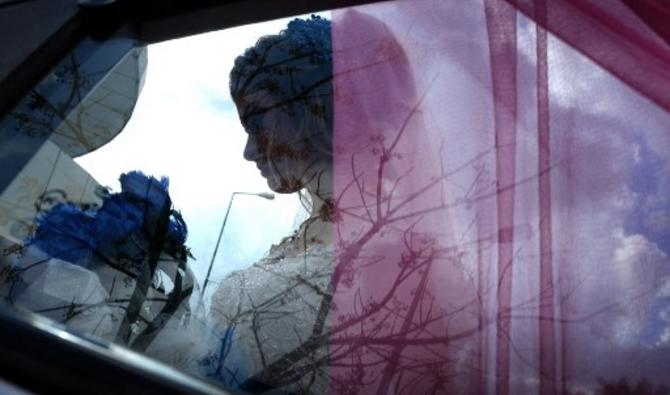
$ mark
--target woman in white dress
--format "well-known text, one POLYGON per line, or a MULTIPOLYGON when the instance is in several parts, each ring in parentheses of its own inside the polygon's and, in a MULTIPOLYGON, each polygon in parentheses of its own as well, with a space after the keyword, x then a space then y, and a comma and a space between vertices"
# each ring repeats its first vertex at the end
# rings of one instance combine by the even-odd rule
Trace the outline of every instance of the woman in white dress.
MULTIPOLYGON (((248 377, 239 388, 254 392, 263 392, 271 389, 299 393, 322 393, 328 390, 328 340, 327 332, 332 297, 330 289, 333 256, 332 233, 334 210, 332 178, 332 133, 333 111, 332 58, 330 22, 313 15, 309 20, 293 20, 281 34, 263 37, 236 60, 231 76, 230 88, 248 137, 244 158, 254 162, 272 190, 279 193, 295 193, 305 189, 311 204, 310 216, 295 233, 271 248, 267 256, 247 269, 235 272, 223 280, 213 297, 212 316, 222 329, 230 330, 248 359, 248 377)), ((234 363, 223 360, 220 365, 229 367, 234 363)))

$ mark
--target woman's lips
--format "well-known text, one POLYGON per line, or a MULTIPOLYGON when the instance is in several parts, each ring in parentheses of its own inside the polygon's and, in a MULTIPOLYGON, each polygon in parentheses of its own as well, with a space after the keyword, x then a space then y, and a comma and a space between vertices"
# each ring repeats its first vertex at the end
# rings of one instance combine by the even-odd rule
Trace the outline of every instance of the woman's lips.
POLYGON ((259 162, 261 161, 255 163, 258 169, 261 173, 262 175, 266 176, 268 172, 268 166, 266 162, 259 162))

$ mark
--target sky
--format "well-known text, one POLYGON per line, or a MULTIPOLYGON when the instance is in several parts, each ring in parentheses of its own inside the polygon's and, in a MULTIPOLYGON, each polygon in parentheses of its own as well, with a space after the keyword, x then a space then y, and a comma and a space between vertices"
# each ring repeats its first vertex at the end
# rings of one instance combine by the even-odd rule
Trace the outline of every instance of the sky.
MULTIPOLYGON (((290 18, 213 32, 152 45, 148 49, 148 62, 144 85, 131 118, 125 128, 114 140, 97 150, 75 160, 101 184, 119 190, 118 176, 130 170, 140 170, 149 175, 170 177, 170 193, 176 209, 181 211, 189 229, 187 244, 196 258, 190 264, 200 283, 204 280, 215 246, 218 235, 232 192, 271 192, 254 164, 242 158, 246 137, 228 90, 228 74, 236 57, 263 35, 277 33, 286 26, 290 18)), ((248 266, 264 255, 267 250, 286 236, 301 222, 304 212, 296 194, 278 195, 271 201, 255 196, 235 195, 232 207, 210 279, 214 284, 228 273, 248 266)), ((215 290, 215 285, 209 284, 207 294, 215 290)))

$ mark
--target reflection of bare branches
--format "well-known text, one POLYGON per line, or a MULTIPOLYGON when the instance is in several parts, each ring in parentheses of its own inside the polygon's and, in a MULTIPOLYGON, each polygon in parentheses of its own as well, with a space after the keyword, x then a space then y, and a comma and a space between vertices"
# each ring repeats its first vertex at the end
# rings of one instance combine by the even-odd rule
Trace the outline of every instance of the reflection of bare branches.
MULTIPOLYGON (((445 391, 456 369, 468 369, 476 375, 486 373, 486 343, 493 333, 510 343, 511 350, 527 366, 539 369, 537 362, 514 344, 509 334, 510 326, 495 323, 528 320, 534 325, 545 320, 560 325, 576 325, 595 320, 621 305, 602 306, 578 317, 542 315, 541 309, 549 303, 567 304, 581 286, 583 279, 564 285, 556 301, 552 290, 542 286, 530 295, 514 295, 514 303, 495 305, 510 288, 502 285, 519 266, 514 261, 527 246, 510 236, 529 233, 518 229, 515 220, 509 225, 496 224, 494 211, 490 225, 480 217, 488 215, 480 209, 455 233, 428 224, 436 215, 448 218, 449 210, 479 208, 489 205, 496 211, 496 197, 534 183, 554 170, 559 161, 503 185, 492 179, 490 165, 495 166, 498 151, 512 148, 501 144, 480 150, 461 162, 451 161, 449 167, 445 163, 445 140, 437 147, 419 147, 431 160, 401 161, 411 153, 401 151, 416 121, 420 124, 421 108, 429 88, 398 119, 398 130, 371 136, 365 141, 347 142, 352 152, 338 158, 338 165, 349 166, 348 179, 338 178, 338 195, 334 197, 335 249, 326 286, 323 273, 283 272, 277 269, 275 278, 257 280, 261 283, 284 283, 284 288, 261 295, 247 293, 242 282, 237 300, 222 299, 222 303, 231 303, 222 314, 225 323, 253 339, 251 358, 260 360, 243 388, 253 388, 258 383, 305 392, 319 389, 319 379, 339 392, 410 393, 419 382, 422 389, 445 391), (288 322, 284 328, 298 339, 297 344, 275 344, 265 325, 276 328, 276 321, 288 322), (502 245, 510 254, 494 268, 486 268, 486 255, 502 245), (443 286, 456 288, 442 293, 432 280, 454 281, 443 286), (434 168, 418 168, 421 163, 430 163, 434 168)), ((242 119, 244 123, 271 110, 307 101, 318 85, 330 82, 323 78, 299 94, 276 95, 290 98, 263 108, 249 106, 242 119)), ((266 157, 296 157, 295 152, 278 145, 273 151, 266 150, 266 157)), ((318 265, 303 239, 304 261, 309 265, 318 265)), ((291 257, 280 256, 272 262, 282 264, 291 257)), ((262 261, 251 273, 267 269, 262 261)), ((428 135, 438 135, 421 129, 428 135)))
MULTIPOLYGON (((98 69, 92 69, 91 65, 86 63, 81 53, 75 51, 66 58, 41 84, 30 91, 19 107, 9 114, 14 123, 14 129, 19 133, 40 139, 49 138, 71 155, 77 155, 96 149, 101 142, 109 139, 111 130, 107 126, 110 120, 100 119, 101 112, 114 114, 119 120, 127 120, 130 114, 128 110, 114 108, 116 92, 105 90, 105 86, 95 86, 111 69, 111 65, 97 65, 98 69)), ((123 100, 133 100, 125 96, 123 100)))
POLYGON ((84 145, 88 150, 93 148, 84 132, 81 123, 81 111, 77 112, 74 122, 68 118, 69 111, 78 103, 82 101, 84 93, 89 90, 100 72, 91 72, 83 69, 75 54, 69 56, 69 63, 57 74, 70 76, 66 82, 62 77, 58 77, 61 83, 67 83, 70 88, 66 97, 62 100, 54 102, 41 93, 35 88, 29 94, 27 107, 30 112, 15 112, 11 114, 17 121, 21 131, 30 135, 47 136, 54 132, 64 123, 76 135, 73 137, 66 134, 62 136, 84 145))
MULTIPOLYGON (((383 138, 376 139, 367 147, 377 158, 374 173, 366 174, 357 170, 356 153, 351 156, 352 179, 335 199, 333 218, 340 224, 359 219, 362 225, 354 231, 355 237, 346 239, 337 225, 340 243, 324 286, 324 273, 282 275, 278 269, 275 279, 266 282, 285 284, 281 290, 255 298, 246 293, 244 282, 240 283, 238 303, 221 312, 232 328, 243 329, 238 325, 247 321, 250 341, 259 361, 259 368, 242 388, 252 389, 258 383, 278 387, 289 386, 300 391, 314 390, 315 382, 329 375, 332 387, 350 393, 376 382, 378 393, 385 393, 393 386, 396 391, 411 391, 413 383, 427 377, 434 390, 442 389, 451 374, 449 370, 454 361, 447 350, 472 337, 493 321, 480 314, 483 296, 474 290, 453 303, 436 299, 429 282, 436 265, 451 267, 450 272, 463 274, 462 249, 470 244, 482 249, 482 240, 470 242, 461 239, 458 246, 439 246, 435 236, 420 230, 424 214, 445 209, 456 204, 468 204, 463 197, 455 202, 447 202, 441 186, 453 176, 481 162, 493 149, 484 152, 450 171, 441 163, 439 173, 404 195, 399 192, 406 181, 412 181, 413 166, 402 168, 395 174, 387 170, 391 163, 402 158, 400 143, 422 104, 427 91, 408 111, 399 129, 386 146, 383 138), (277 320, 288 321, 299 341, 295 348, 283 348, 281 355, 272 349, 278 346, 268 341, 266 325, 277 320), (358 287, 357 277, 380 266, 389 266, 384 287, 371 294, 358 287), (440 187, 440 205, 407 213, 403 209, 417 206, 417 202, 440 187), (389 234, 400 235, 401 245, 380 247, 379 235, 389 234), (349 307, 333 300, 342 287, 352 294, 349 307), (307 312, 313 321, 309 322, 309 331, 301 330, 300 317, 307 312), (358 197, 359 205, 352 205, 351 197, 344 199, 344 194, 358 197), (364 372, 373 368, 377 371, 374 379, 364 372), (337 374, 328 374, 324 369, 337 369, 337 374), (374 186, 365 186, 373 178, 374 186)), ((466 196, 470 196, 475 186, 469 186, 466 196)), ((469 198, 474 202, 479 196, 469 198)))

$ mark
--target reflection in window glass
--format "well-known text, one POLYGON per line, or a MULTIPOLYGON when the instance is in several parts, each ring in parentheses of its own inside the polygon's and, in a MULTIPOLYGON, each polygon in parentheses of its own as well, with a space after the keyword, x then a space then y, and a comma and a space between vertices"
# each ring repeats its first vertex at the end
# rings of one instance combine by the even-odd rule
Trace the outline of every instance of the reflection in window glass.
POLYGON ((253 164, 243 160, 245 133, 227 89, 227 76, 235 57, 262 35, 282 29, 287 19, 155 45, 148 50, 127 40, 83 41, 3 122, 3 152, 4 168, 21 170, 1 173, 7 184, 2 193, 2 296, 8 303, 43 315, 72 329, 122 344, 197 376, 210 375, 221 384, 235 386, 230 377, 209 373, 208 361, 229 343, 226 333, 205 320, 212 295, 224 275, 250 265, 303 221, 306 198, 273 195, 253 164))
POLYGON ((130 46, 106 66, 101 87, 121 85, 122 76, 143 93, 123 133, 98 133, 94 139, 78 139, 79 130, 121 129, 129 112, 107 100, 119 92, 113 88, 73 100, 55 127, 45 101, 63 101, 68 88, 78 87, 75 70, 64 62, 54 75, 65 86, 25 100, 18 109, 37 110, 34 117, 17 112, 5 121, 3 136, 15 146, 1 156, 17 170, 4 173, 3 201, 13 220, 4 222, 3 295, 8 303, 42 313, 76 330, 95 334, 220 385, 254 393, 429 393, 656 394, 668 392, 670 281, 668 221, 669 106, 648 83, 658 62, 670 58, 667 48, 650 38, 640 41, 662 55, 645 62, 645 53, 612 44, 602 53, 572 36, 586 17, 592 30, 631 25, 620 34, 644 34, 638 17, 625 7, 615 13, 621 24, 595 24, 597 7, 534 9, 504 1, 469 2, 420 0, 391 2, 229 30, 153 46, 144 78, 143 49, 130 46), (607 57, 612 53, 640 60, 640 80, 607 57), (537 23, 560 10, 576 25, 537 23), (101 115, 85 109, 105 103, 101 115), (45 125, 37 138, 31 125, 45 125))
POLYGON ((135 170, 151 175, 169 177, 169 192, 175 208, 179 210, 188 227, 188 246, 193 257, 189 263, 201 286, 207 273, 226 211, 232 197, 232 205, 215 259, 204 302, 207 306, 215 285, 225 274, 251 264, 265 253, 269 246, 288 234, 300 219, 301 204, 297 196, 277 195, 271 200, 260 197, 232 193, 237 192, 263 193, 271 191, 254 165, 243 158, 245 134, 228 90, 228 74, 236 56, 262 36, 282 29, 289 20, 279 20, 266 23, 230 29, 153 45, 149 49, 149 59, 143 89, 128 125, 113 141, 98 150, 77 158, 77 162, 101 184, 119 190, 119 174, 135 170))

